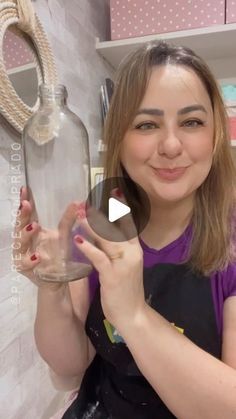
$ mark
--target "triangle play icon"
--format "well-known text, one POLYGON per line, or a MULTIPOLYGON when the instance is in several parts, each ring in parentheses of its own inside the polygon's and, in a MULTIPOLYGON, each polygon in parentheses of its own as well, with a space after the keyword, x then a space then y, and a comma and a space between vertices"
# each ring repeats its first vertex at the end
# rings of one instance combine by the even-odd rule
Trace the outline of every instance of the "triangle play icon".
POLYGON ((108 217, 109 221, 112 222, 113 222, 121 218, 127 214, 131 212, 131 211, 130 207, 126 205, 114 198, 109 198, 108 217))

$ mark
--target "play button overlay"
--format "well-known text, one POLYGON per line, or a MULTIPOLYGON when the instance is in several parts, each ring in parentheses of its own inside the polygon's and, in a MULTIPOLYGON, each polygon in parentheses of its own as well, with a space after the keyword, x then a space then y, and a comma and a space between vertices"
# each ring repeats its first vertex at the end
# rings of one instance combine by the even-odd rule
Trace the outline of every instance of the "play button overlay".
POLYGON ((112 198, 109 198, 109 205, 108 214, 108 218, 110 222, 113 222, 121 218, 127 214, 129 214, 131 211, 130 207, 121 202, 116 199, 112 198))
POLYGON ((120 242, 134 238, 142 232, 147 225, 150 215, 150 202, 147 194, 142 187, 127 177, 113 177, 100 181, 90 192, 86 204, 86 214, 87 220, 90 226, 97 235, 104 239, 115 242, 120 242))

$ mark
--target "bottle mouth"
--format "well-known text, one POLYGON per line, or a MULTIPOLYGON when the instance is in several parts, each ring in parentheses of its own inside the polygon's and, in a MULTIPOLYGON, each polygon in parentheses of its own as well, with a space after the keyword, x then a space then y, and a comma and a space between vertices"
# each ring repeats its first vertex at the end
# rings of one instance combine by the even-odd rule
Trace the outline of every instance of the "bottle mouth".
POLYGON ((42 83, 39 87, 39 96, 42 97, 46 97, 50 98, 61 97, 67 98, 68 95, 67 90, 65 86, 61 84, 55 84, 57 85, 52 84, 48 84, 42 83))

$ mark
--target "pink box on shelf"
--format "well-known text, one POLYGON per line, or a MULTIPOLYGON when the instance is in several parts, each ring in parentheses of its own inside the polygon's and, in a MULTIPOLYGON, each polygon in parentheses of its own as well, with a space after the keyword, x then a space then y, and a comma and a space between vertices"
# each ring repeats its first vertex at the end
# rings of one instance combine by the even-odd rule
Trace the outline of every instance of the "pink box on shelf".
MULTIPOLYGON (((111 39, 113 40, 170 32, 203 27, 208 27, 212 25, 220 25, 225 23, 225 0, 219 0, 145 0, 110 0, 111 30, 111 39)), ((227 0, 233 4, 236 0, 227 0)))
POLYGON ((226 23, 236 23, 236 0, 226 0, 226 23))

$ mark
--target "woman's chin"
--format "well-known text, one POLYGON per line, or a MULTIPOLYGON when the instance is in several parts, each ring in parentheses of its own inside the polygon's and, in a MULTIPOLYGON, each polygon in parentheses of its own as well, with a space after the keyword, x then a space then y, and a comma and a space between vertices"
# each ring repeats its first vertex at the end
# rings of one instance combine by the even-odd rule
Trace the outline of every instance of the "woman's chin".
POLYGON ((182 191, 177 187, 175 187, 175 190, 169 190, 161 191, 161 190, 153 192, 151 195, 152 202, 153 201, 158 203, 158 201, 160 202, 173 203, 181 201, 190 197, 193 193, 192 191, 182 191))

